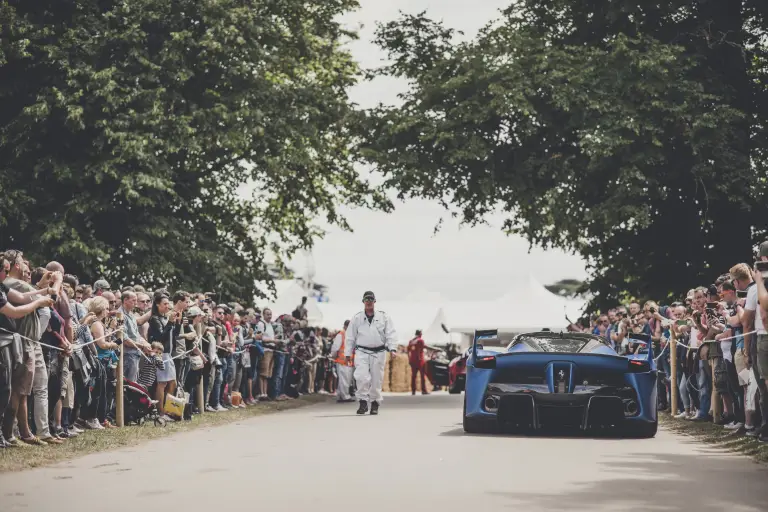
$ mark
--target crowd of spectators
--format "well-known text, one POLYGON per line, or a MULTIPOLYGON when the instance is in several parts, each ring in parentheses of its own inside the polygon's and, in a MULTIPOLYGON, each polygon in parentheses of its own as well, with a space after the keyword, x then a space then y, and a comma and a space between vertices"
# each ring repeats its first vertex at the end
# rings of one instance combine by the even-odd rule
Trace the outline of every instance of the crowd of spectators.
POLYGON ((768 275, 768 240, 758 247, 758 258, 753 267, 745 263, 737 264, 715 279, 713 284, 693 288, 679 301, 660 306, 655 301, 631 302, 591 317, 589 325, 572 324, 569 329, 575 331, 587 331, 603 336, 620 355, 647 351, 646 341, 650 340, 659 372, 659 410, 670 410, 672 402, 670 339, 674 336, 676 344, 677 410, 671 411, 677 418, 693 421, 711 421, 732 431, 757 438, 761 442, 768 442, 768 334, 765 327, 768 316, 768 293, 763 275, 768 275))
POLYGON ((343 337, 337 332, 308 326, 306 298, 293 312, 276 317, 270 309, 215 302, 213 293, 192 293, 162 289, 150 290, 140 285, 114 288, 103 278, 90 285, 80 283, 77 277, 66 273, 61 263, 51 262, 44 267, 35 267, 20 251, 10 250, 0 253, 0 448, 61 444, 86 430, 116 428, 116 391, 119 355, 122 350, 124 381, 137 384, 150 395, 156 416, 164 421, 180 421, 200 412, 196 398, 202 385, 204 410, 213 413, 247 407, 261 401, 290 400, 304 394, 336 392, 335 360, 343 337), (181 398, 186 404, 184 417, 169 415, 164 409, 170 397, 181 398))

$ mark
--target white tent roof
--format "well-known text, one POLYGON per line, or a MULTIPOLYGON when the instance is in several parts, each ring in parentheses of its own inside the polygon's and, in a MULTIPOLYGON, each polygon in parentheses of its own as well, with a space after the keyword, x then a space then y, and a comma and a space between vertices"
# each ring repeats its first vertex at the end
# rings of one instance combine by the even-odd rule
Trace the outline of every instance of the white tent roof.
MULTIPOLYGON (((565 315, 574 320, 579 316, 586 301, 566 299, 550 292, 532 276, 515 282, 501 298, 481 301, 448 301, 438 293, 416 289, 403 300, 377 303, 377 309, 387 312, 393 321, 401 344, 407 343, 418 329, 422 330, 425 341, 429 344, 445 344, 451 337, 442 330, 442 323, 452 332, 471 333, 476 329, 495 328, 506 333, 533 331, 548 328, 557 331, 565 328, 568 324, 565 315)), ((311 299, 307 304, 310 323, 333 329, 341 329, 344 322, 362 310, 363 306, 360 302, 339 303, 333 302, 319 303, 311 299)), ((275 281, 276 299, 256 301, 260 307, 271 306, 275 315, 290 314, 307 292, 294 280, 275 281)))
POLYGON ((448 323, 445 314, 444 309, 441 307, 438 311, 436 317, 430 326, 423 330, 423 338, 428 345, 445 345, 450 342, 451 338, 450 333, 446 333, 443 329, 444 324, 447 328, 448 323))
MULTIPOLYGON (((301 302, 302 297, 308 296, 307 291, 297 282, 293 280, 275 280, 275 286, 276 292, 273 297, 266 299, 260 299, 255 302, 260 308, 268 307, 272 310, 275 318, 283 314, 291 314, 293 311, 301 302)), ((316 301, 309 298, 306 304, 308 315, 309 324, 318 324, 322 322, 323 316, 316 301)))
POLYGON ((445 304, 445 312, 449 327, 452 331, 469 332, 482 328, 496 328, 503 332, 519 332, 534 331, 546 328, 554 330, 564 329, 569 323, 565 318, 566 314, 572 319, 578 317, 585 301, 565 299, 550 292, 531 275, 529 278, 519 281, 499 299, 479 302, 454 302, 445 304))

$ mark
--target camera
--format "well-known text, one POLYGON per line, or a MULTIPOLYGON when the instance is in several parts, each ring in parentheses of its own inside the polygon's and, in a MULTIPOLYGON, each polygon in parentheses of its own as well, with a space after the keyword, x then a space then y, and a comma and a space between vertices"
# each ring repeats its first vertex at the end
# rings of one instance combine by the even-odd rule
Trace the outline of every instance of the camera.
POLYGON ((736 293, 737 298, 746 298, 748 292, 745 290, 737 290, 736 293))

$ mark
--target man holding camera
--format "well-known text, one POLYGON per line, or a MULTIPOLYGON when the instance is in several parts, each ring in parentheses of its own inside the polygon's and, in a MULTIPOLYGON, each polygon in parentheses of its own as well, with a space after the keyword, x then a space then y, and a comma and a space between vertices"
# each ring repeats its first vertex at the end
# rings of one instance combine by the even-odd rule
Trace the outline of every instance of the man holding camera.
POLYGON ((768 240, 760 244, 758 251, 758 258, 752 276, 757 286, 751 286, 746 300, 744 316, 748 318, 753 328, 746 332, 755 331, 754 335, 749 336, 751 342, 749 346, 748 357, 758 382, 762 423, 757 435, 760 442, 768 442, 768 333, 765 322, 768 317, 768 292, 765 285, 765 277, 768 273, 768 262, 768 240))
POLYGON ((382 400, 382 387, 387 350, 395 355, 397 347, 397 337, 393 323, 386 313, 374 310, 375 296, 373 292, 367 291, 363 295, 364 311, 356 314, 351 320, 346 333, 345 357, 347 362, 351 362, 351 357, 354 351, 355 357, 355 367, 354 376, 357 387, 356 397, 360 404, 357 414, 362 415, 368 412, 368 403, 370 402, 370 413, 374 415, 378 414, 379 405, 382 400))

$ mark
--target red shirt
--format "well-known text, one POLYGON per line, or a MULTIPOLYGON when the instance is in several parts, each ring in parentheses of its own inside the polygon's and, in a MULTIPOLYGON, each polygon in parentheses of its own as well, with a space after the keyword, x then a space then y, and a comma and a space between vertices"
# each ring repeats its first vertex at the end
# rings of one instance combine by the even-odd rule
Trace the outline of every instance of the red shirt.
POLYGON ((410 364, 418 366, 424 364, 424 354, 425 344, 422 338, 418 337, 411 340, 408 345, 409 359, 410 364))

